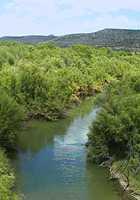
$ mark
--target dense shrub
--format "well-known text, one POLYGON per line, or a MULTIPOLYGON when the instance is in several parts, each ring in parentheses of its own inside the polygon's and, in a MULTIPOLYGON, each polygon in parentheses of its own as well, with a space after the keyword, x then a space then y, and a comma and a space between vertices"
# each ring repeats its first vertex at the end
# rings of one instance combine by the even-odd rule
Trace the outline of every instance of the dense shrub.
MULTIPOLYGON (((140 62, 139 53, 134 53, 119 51, 114 51, 104 48, 95 48, 87 46, 79 45, 67 48, 59 48, 52 44, 27 45, 13 42, 1 42, 0 45, 0 145, 8 149, 16 148, 17 134, 20 134, 21 123, 24 117, 23 110, 25 110, 26 116, 34 118, 43 118, 51 120, 55 120, 63 116, 68 108, 74 103, 77 104, 84 98, 91 95, 101 94, 98 99, 98 104, 101 108, 93 125, 89 137, 90 143, 89 147, 90 157, 98 162, 103 161, 111 157, 118 160, 123 159, 129 160, 129 166, 137 171, 140 159, 140 126, 140 108, 139 104, 140 100, 140 62)), ((4 189, 8 187, 5 185, 2 189, 6 191, 5 194, 9 195, 11 186, 8 186, 10 190, 4 189)), ((9 200, 6 195, 4 200, 9 200)), ((7 177, 9 172, 6 170, 7 177)), ((7 161, 3 160, 2 164, 7 161)))
POLYGON ((16 193, 14 192, 15 178, 13 171, 11 168, 10 164, 7 158, 6 157, 5 153, 0 148, 0 200, 19 200, 19 199, 16 193))
POLYGON ((14 99, 10 97, 4 92, 1 89, 0 92, 0 144, 1 146, 6 148, 7 149, 16 148, 16 144, 17 134, 20 128, 21 128, 21 124, 23 119, 23 111, 20 106, 16 103, 14 99))
POLYGON ((128 77, 118 82, 114 82, 108 86, 105 92, 101 96, 98 100, 99 106, 101 106, 101 109, 97 116, 97 119, 93 123, 89 136, 90 144, 89 150, 90 157, 97 162, 100 163, 110 158, 113 158, 113 160, 128 160, 128 167, 131 171, 135 172, 139 169, 140 155, 140 103, 139 82, 139 75, 134 73, 130 73, 128 77))

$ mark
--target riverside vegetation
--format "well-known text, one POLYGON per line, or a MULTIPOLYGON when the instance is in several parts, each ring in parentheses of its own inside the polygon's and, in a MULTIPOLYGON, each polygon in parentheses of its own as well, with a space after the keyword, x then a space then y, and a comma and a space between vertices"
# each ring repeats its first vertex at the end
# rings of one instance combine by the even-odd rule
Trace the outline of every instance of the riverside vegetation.
POLYGON ((20 198, 14 191, 15 180, 14 173, 10 166, 8 159, 6 157, 6 153, 10 152, 17 149, 17 135, 20 134, 20 130, 23 126, 23 122, 29 119, 33 118, 37 119, 56 120, 65 116, 67 111, 73 104, 77 104, 85 97, 94 95, 98 93, 97 104, 101 109, 98 113, 97 118, 94 122, 89 135, 89 158, 99 163, 111 158, 114 161, 127 163, 124 171, 130 174, 138 174, 140 166, 140 105, 140 54, 120 51, 114 51, 104 48, 99 49, 87 46, 78 45, 67 48, 61 48, 57 47, 52 44, 39 44, 35 45, 25 44, 19 44, 12 42, 1 42, 0 45, 0 132, 0 157, 1 161, 0 166, 0 200, 16 200, 20 198))

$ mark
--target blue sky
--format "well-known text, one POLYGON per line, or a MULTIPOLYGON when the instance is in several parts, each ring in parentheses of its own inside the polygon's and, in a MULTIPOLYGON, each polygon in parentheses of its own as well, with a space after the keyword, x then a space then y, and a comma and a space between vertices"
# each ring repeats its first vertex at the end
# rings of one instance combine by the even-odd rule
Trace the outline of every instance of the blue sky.
POLYGON ((40 34, 45 35, 52 34, 61 35, 69 33, 89 32, 93 32, 101 29, 108 28, 119 28, 140 29, 140 0, 0 0, 0 36, 9 35, 17 35, 40 34))

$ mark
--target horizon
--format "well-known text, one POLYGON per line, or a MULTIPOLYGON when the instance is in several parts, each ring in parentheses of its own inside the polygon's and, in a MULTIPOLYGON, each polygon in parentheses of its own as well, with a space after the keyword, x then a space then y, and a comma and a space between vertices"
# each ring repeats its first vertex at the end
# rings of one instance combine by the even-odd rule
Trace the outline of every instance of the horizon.
POLYGON ((54 34, 45 34, 47 35, 39 34, 32 34, 18 35, 5 35, 1 36, 0 34, 0 38, 9 37, 28 37, 26 36, 31 37, 35 37, 33 36, 37 37, 41 37, 52 36, 59 37, 63 36, 62 37, 67 35, 71 35, 86 34, 90 34, 98 32, 105 30, 118 30, 133 31, 140 31, 140 29, 135 29, 121 28, 102 28, 104 29, 100 29, 96 31, 88 32, 78 32, 74 33, 62 34, 58 35, 54 34))
POLYGON ((37 35, 53 35, 63 35, 81 33, 89 33, 98 31, 107 28, 105 27, 116 29, 140 29, 140 4, 139 0, 124 0, 123 2, 119 0, 115 2, 111 0, 88 0, 85 2, 84 0, 80 0, 77 2, 73 0, 60 0, 59 2, 56 0, 49 1, 49 0, 0 0, 0 24, 1 28, 0 37, 7 36, 12 35, 10 36, 37 35))

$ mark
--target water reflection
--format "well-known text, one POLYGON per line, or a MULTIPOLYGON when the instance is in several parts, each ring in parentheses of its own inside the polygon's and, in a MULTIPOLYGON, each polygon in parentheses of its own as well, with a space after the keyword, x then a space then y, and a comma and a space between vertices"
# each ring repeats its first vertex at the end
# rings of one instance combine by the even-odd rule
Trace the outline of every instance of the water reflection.
POLYGON ((24 132, 19 139, 20 143, 20 148, 17 159, 15 161, 17 172, 19 189, 26 195, 25 200, 96 200, 120 200, 119 196, 114 189, 113 185, 106 177, 106 171, 95 166, 86 164, 86 149, 84 145, 87 140, 87 134, 89 130, 89 127, 96 116, 97 109, 93 109, 93 104, 89 101, 85 101, 87 102, 80 106, 70 118, 56 122, 33 122, 29 125, 30 129, 24 132))

